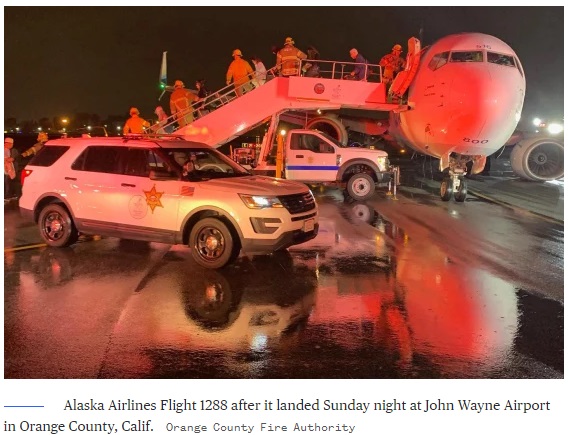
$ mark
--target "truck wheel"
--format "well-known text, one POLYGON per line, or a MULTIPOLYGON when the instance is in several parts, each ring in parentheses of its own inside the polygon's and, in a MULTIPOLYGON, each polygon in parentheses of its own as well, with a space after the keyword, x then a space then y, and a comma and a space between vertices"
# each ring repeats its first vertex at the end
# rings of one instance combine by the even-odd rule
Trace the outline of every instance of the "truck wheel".
POLYGON ((348 181, 347 188, 348 193, 353 199, 361 201, 368 199, 374 194, 375 190, 375 183, 371 176, 365 173, 357 173, 352 175, 348 181))
POLYGON ((191 230, 189 238, 189 244, 192 256, 197 263, 205 268, 215 269, 223 267, 233 260, 237 257, 238 251, 232 233, 224 222, 216 218, 206 218, 197 222, 191 230))
POLYGON ((69 212, 62 206, 55 204, 48 204, 41 212, 38 219, 39 224, 40 234, 46 244, 52 247, 65 247, 77 242, 79 235, 76 229, 69 212))

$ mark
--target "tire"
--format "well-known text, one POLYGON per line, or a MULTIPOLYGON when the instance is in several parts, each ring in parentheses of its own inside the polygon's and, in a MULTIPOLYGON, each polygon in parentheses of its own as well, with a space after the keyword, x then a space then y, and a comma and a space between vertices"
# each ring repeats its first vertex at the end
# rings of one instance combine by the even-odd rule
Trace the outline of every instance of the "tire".
POLYGON ((239 252, 238 247, 231 232, 226 224, 218 218, 206 218, 197 222, 191 230, 189 238, 189 244, 192 256, 198 264, 206 268, 213 269, 222 268, 236 258, 239 252))
POLYGON ((40 212, 38 223, 41 236, 48 246, 55 247, 65 247, 75 243, 78 239, 79 234, 68 211, 62 206, 55 204, 49 204, 40 212))
POLYGON ((454 193, 454 197, 456 202, 464 202, 466 198, 467 194, 467 184, 466 180, 462 179, 461 178, 459 186, 458 191, 454 193))
POLYGON ((374 209, 369 206, 365 204, 358 203, 353 206, 351 210, 354 218, 358 221, 362 221, 366 223, 371 223, 374 217, 374 209))
POLYGON ((210 270, 206 270, 201 272, 196 271, 188 281, 183 290, 186 313, 199 324, 207 328, 222 328, 228 324, 232 313, 234 311, 237 304, 234 299, 231 286, 225 277, 217 271, 210 270))
POLYGON ((356 200, 361 201, 366 200, 372 197, 375 192, 375 183, 371 176, 365 173, 356 173, 349 178, 347 186, 347 190, 350 197, 356 200))
POLYGON ((444 177, 441 183, 440 190, 440 196, 443 201, 448 201, 451 199, 453 192, 453 188, 452 183, 450 177, 444 177))

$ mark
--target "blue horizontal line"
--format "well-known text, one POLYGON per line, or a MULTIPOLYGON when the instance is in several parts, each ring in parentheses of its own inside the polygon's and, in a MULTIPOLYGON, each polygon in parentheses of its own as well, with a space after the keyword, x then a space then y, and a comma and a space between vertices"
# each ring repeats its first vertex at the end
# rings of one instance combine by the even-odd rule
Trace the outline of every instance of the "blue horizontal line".
POLYGON ((41 405, 4 405, 4 408, 42 408, 45 406, 41 405))
POLYGON ((288 170, 337 170, 340 168, 337 166, 286 166, 287 171, 288 170))

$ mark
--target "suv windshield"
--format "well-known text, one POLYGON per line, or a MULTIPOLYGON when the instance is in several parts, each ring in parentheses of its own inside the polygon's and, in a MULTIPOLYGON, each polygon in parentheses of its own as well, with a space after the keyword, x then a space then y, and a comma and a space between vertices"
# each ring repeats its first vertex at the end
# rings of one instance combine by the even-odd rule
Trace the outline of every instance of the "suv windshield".
POLYGON ((184 178, 193 181, 199 181, 219 178, 240 177, 250 175, 248 171, 230 159, 214 149, 194 148, 163 148, 161 151, 179 169, 184 178))

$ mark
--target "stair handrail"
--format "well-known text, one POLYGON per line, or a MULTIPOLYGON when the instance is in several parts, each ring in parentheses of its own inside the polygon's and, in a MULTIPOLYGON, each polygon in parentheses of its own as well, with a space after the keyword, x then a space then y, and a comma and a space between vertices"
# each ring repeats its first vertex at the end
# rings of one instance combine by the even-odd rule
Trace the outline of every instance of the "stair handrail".
MULTIPOLYGON (((237 87, 232 83, 192 103, 185 109, 146 129, 145 131, 160 134, 159 131, 167 131, 171 126, 173 133, 181 128, 177 121, 190 113, 194 113, 194 120, 198 119, 208 114, 229 103, 237 98, 237 88, 240 88, 242 94, 246 92, 253 92, 257 86, 257 75, 255 71, 250 75, 250 79, 237 87)), ((320 78, 328 78, 338 80, 343 80, 348 78, 350 73, 355 66, 362 65, 365 67, 365 76, 367 81, 376 81, 373 77, 378 76, 377 82, 382 83, 382 67, 375 64, 324 60, 304 59, 299 59, 299 68, 294 76, 303 76, 303 66, 315 64, 324 66, 332 70, 320 68, 320 78), (378 73, 374 72, 377 68, 378 73)), ((267 70, 267 81, 278 76, 282 63, 267 70)))

